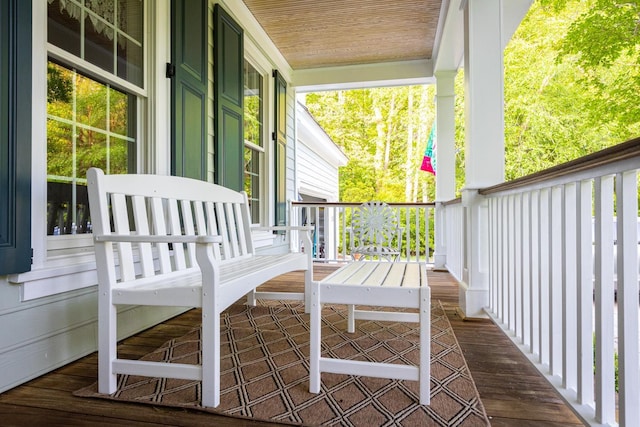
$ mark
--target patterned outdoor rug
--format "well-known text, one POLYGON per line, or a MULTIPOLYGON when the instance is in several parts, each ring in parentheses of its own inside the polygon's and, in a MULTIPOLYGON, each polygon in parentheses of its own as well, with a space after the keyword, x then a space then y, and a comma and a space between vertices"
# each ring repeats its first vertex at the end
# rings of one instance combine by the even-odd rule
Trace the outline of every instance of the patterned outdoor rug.
MULTIPOLYGON (((150 378, 124 375, 120 376, 117 392, 110 396, 96 393, 96 384, 77 391, 75 395, 170 406, 193 408, 232 416, 284 423, 312 425, 375 426, 485 426, 489 424, 478 394, 447 317, 439 301, 432 302, 431 385, 431 405, 418 405, 418 385, 416 381, 393 380, 323 373, 321 394, 311 394, 308 390, 309 319, 301 304, 271 301, 252 308, 238 304, 231 307, 222 315, 222 383, 221 405, 214 409, 200 407, 200 381, 150 378)), ((323 310, 323 355, 391 363, 417 363, 419 335, 413 324, 359 320, 355 334, 346 333, 346 307, 326 305, 323 310)), ((160 360, 184 363, 200 363, 199 328, 184 336, 171 340, 142 359, 160 360)))

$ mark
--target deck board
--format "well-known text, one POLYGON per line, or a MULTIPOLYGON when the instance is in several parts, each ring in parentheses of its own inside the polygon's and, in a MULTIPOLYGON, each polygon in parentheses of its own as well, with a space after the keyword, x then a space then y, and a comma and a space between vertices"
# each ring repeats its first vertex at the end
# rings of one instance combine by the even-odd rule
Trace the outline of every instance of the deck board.
MULTIPOLYGON (((576 426, 583 425, 557 393, 491 320, 463 320, 457 315, 458 286, 448 273, 428 271, 428 277, 433 300, 440 300, 443 304, 466 359, 482 401, 493 426, 576 426)), ((139 426, 197 426, 201 425, 261 427, 273 424, 214 415, 191 410, 141 405, 97 399, 74 397, 71 392, 95 382, 97 375, 97 354, 94 353, 79 360, 0 395, 0 417, 3 425, 36 425, 97 426, 116 425, 139 426)), ((121 342, 119 349, 132 356, 141 356, 163 344, 166 340, 183 335, 200 322, 199 311, 193 310, 121 342)), ((303 274, 296 272, 281 276, 264 285, 261 290, 299 292, 303 290, 303 274)), ((320 264, 313 267, 315 279, 319 280, 334 271, 336 266, 320 264)))

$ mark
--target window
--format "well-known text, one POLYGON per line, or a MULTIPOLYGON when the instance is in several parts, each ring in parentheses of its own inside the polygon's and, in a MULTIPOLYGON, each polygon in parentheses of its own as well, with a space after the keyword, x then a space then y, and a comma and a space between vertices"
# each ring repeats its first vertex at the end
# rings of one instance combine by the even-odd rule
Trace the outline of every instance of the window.
POLYGON ((247 193, 251 209, 252 223, 260 223, 262 184, 261 180, 263 165, 264 146, 263 139, 264 122, 263 105, 263 76, 245 59, 244 64, 244 191, 247 193))
POLYGON ((91 167, 99 167, 107 173, 124 173, 135 170, 135 97, 122 92, 79 73, 50 61, 48 65, 47 91, 47 235, 80 234, 91 232, 86 183, 86 172, 91 167))
MULTIPOLYGON (((46 234, 52 236, 91 233, 86 180, 86 171, 91 167, 100 167, 108 174, 136 172, 137 133, 137 105, 144 83, 143 63, 144 5, 143 0, 47 0, 47 38, 50 50, 47 68, 47 154, 46 162, 47 194, 46 234)), ((49 249, 59 248, 60 244, 50 243, 49 249)), ((63 246, 74 245, 66 240, 63 246)))

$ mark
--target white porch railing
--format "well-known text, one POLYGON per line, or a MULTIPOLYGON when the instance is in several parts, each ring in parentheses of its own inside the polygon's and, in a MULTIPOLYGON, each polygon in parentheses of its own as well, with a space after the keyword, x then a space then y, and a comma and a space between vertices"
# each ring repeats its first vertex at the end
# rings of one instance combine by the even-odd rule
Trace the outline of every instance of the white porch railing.
POLYGON ((442 228, 444 232, 446 259, 445 265, 450 274, 454 276, 459 281, 463 281, 463 272, 466 267, 465 263, 466 221, 466 208, 463 206, 460 198, 442 204, 441 208, 444 212, 440 217, 445 222, 442 228))
MULTIPOLYGON (((342 262, 351 260, 349 231, 353 214, 360 207, 361 203, 323 202, 291 202, 291 225, 313 225, 315 229, 313 239, 313 256, 315 262, 342 262)), ((387 203, 394 210, 397 216, 397 224, 402 229, 401 260, 432 262, 433 222, 434 203, 387 203)))
MULTIPOLYGON (((638 201, 638 171, 640 167, 640 138, 531 176, 478 191, 488 211, 488 242, 489 302, 486 310, 587 423, 594 425, 640 426, 640 341, 638 201)), ((442 205, 445 211, 447 268, 460 279, 466 264, 464 247, 465 237, 465 208, 460 202, 442 205)))

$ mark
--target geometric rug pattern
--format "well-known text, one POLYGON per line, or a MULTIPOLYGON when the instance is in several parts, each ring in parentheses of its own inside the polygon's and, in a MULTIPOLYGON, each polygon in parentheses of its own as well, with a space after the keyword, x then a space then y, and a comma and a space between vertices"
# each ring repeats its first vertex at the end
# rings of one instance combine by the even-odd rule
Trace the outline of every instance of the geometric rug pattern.
MULTIPOLYGON (((237 302, 222 314, 221 321, 222 354, 221 363, 221 404, 216 408, 200 407, 200 381, 195 381, 119 375, 118 389, 112 396, 98 394, 96 384, 77 391, 76 395, 175 407, 187 407, 242 418, 249 418, 285 424, 343 426, 488 426, 489 422, 450 324, 439 301, 433 301, 431 311, 431 405, 419 405, 417 381, 395 380, 327 373, 322 373, 321 392, 316 394, 309 393, 309 316, 300 302, 262 301, 253 308, 237 302)), ((326 304, 323 308, 322 343, 323 356, 401 364, 417 364, 419 356, 419 331, 415 323, 357 320, 354 334, 346 333, 346 306, 326 304)), ((200 327, 183 336, 169 341, 141 359, 184 363, 200 363, 200 327)))

